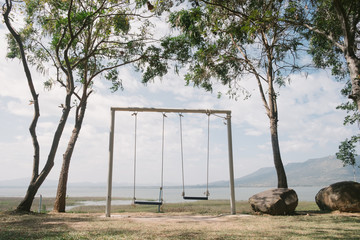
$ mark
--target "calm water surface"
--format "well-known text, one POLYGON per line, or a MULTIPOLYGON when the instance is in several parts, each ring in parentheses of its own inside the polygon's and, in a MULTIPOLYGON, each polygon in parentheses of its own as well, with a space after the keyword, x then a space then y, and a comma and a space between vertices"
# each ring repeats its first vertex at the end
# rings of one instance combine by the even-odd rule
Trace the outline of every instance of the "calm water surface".
MULTIPOLYGON (((69 197, 106 197, 107 193, 107 187, 73 187, 69 186, 67 193, 69 197)), ((235 196, 236 200, 248 200, 248 198, 255 194, 271 188, 267 187, 237 187, 235 190, 235 196)), ((293 188, 298 194, 299 201, 313 201, 317 192, 324 187, 321 186, 317 187, 295 187, 293 188)), ((153 199, 155 200, 159 198, 159 188, 147 187, 137 187, 135 194, 137 199, 153 199)), ((182 188, 173 187, 164 188, 163 195, 164 201, 170 203, 179 202, 183 201, 181 196, 182 192, 182 188)), ((17 187, 0 187, 0 197, 24 197, 27 188, 17 187)), ((230 199, 230 193, 229 188, 218 187, 216 188, 209 188, 210 195, 209 199, 217 200, 222 199, 230 199)), ((113 187, 112 196, 116 197, 133 199, 133 188, 129 187, 113 187)), ((56 193, 56 187, 41 187, 38 192, 37 196, 41 194, 44 197, 55 197, 56 193)), ((205 188, 187 188, 185 191, 187 196, 204 196, 205 188)))

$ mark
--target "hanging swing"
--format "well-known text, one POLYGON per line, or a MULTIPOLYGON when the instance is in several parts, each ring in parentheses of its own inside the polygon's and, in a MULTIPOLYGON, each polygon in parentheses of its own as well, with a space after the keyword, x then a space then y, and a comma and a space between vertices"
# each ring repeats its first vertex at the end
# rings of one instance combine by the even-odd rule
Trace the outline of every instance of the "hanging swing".
POLYGON ((150 201, 136 200, 136 162, 137 158, 136 154, 137 148, 137 112, 133 113, 133 114, 135 118, 135 133, 134 140, 135 138, 134 149, 134 177, 133 196, 133 202, 134 204, 145 205, 155 205, 159 206, 159 210, 160 212, 160 207, 163 203, 163 173, 164 153, 164 134, 165 130, 164 125, 166 115, 163 112, 162 132, 162 152, 161 171, 161 184, 159 194, 159 199, 157 200, 150 201))
POLYGON ((182 128, 182 119, 183 115, 180 113, 179 112, 180 126, 180 136, 181 152, 182 172, 182 181, 183 189, 182 196, 184 200, 208 200, 208 196, 210 195, 208 188, 209 178, 209 146, 210 138, 209 134, 210 130, 210 113, 206 113, 208 117, 207 132, 207 174, 206 189, 205 196, 188 196, 185 194, 185 190, 184 163, 183 145, 182 128))

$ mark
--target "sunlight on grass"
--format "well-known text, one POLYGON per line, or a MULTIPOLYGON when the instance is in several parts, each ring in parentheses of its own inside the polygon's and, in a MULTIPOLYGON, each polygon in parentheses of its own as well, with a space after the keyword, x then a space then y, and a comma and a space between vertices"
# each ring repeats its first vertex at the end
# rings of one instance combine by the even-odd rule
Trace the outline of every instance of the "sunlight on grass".
MULTIPOLYGON (((72 213, 55 214, 51 213, 43 214, 36 213, 21 215, 5 211, 16 207, 16 201, 10 198, 5 199, 1 198, 0 229, 0 239, 260 239, 264 238, 271 239, 357 239, 360 231, 360 214, 326 213, 319 211, 314 202, 300 202, 295 216, 284 216, 253 215, 249 205, 245 200, 236 203, 237 215, 229 215, 230 210, 229 201, 204 201, 184 203, 166 204, 162 207, 162 213, 156 213, 157 206, 113 206, 113 214, 111 218, 104 218, 104 206, 85 206, 74 208, 72 213)), ((102 198, 77 198, 68 200, 73 204, 83 200, 103 201, 102 198)), ((51 209, 52 199, 44 199, 48 209, 51 209)))

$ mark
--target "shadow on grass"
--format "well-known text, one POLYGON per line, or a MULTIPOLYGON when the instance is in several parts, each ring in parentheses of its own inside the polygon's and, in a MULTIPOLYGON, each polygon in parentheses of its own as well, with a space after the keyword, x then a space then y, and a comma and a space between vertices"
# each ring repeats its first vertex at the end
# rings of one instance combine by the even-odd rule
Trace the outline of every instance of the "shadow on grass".
POLYGON ((0 239, 38 239, 59 237, 63 236, 67 232, 71 230, 71 229, 68 225, 64 223, 63 219, 55 218, 49 218, 43 214, 38 214, 32 213, 26 214, 22 214, 11 212, 7 212, 1 215, 0 232, 0 239))
POLYGON ((99 220, 95 217, 89 216, 70 216, 67 214, 46 214, 32 213, 4 212, 0 214, 0 239, 14 240, 41 239, 93 239, 97 237, 100 239, 103 237, 113 237, 130 236, 136 233, 130 230, 114 229, 91 229, 86 228, 82 230, 76 229, 72 226, 76 224, 87 224, 99 220))
POLYGON ((304 210, 300 211, 295 211, 295 214, 293 215, 316 215, 325 214, 329 214, 333 213, 331 211, 315 210, 304 210))

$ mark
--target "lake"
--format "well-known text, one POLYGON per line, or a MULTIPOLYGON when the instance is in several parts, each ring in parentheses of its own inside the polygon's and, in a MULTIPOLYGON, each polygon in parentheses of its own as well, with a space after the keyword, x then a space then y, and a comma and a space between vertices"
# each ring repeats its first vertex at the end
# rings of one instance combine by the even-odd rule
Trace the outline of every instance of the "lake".
MULTIPOLYGON (((100 197, 104 196, 105 200, 107 193, 107 187, 102 187, 98 186, 92 187, 79 187, 69 186, 68 188, 67 195, 71 197, 100 197)), ((270 189, 270 187, 235 187, 235 198, 237 201, 242 200, 248 200, 253 195, 265 190, 270 189)), ((295 187, 293 188, 298 194, 299 201, 314 201, 315 195, 322 187, 310 186, 312 187, 295 187)), ((163 193, 163 198, 165 202, 171 203, 182 202, 183 200, 181 196, 182 192, 182 188, 176 187, 165 187, 163 193)), ((136 187, 136 199, 158 199, 159 193, 159 188, 149 187, 136 187)), ((0 187, 0 197, 24 197, 27 188, 19 187, 0 187)), ((217 200, 222 199, 230 199, 230 192, 229 188, 221 187, 208 188, 210 193, 209 199, 217 200)), ((112 196, 115 197, 127 198, 132 199, 133 195, 133 188, 129 187, 113 187, 112 196)), ((56 187, 41 187, 36 196, 42 195, 44 197, 55 197, 56 193, 56 187)), ((185 190, 187 196, 204 196, 205 188, 190 187, 185 190)))

